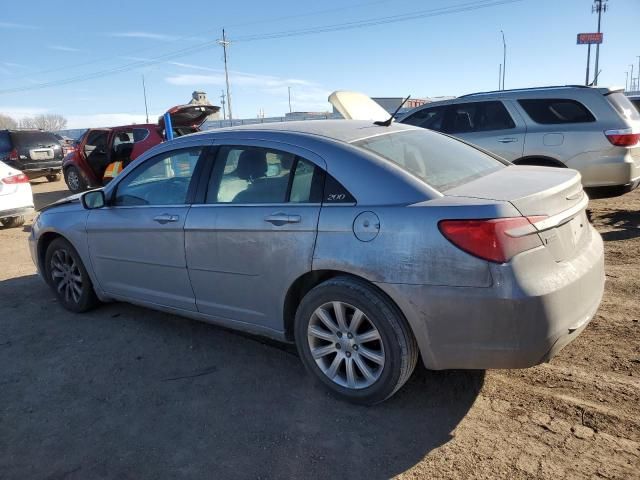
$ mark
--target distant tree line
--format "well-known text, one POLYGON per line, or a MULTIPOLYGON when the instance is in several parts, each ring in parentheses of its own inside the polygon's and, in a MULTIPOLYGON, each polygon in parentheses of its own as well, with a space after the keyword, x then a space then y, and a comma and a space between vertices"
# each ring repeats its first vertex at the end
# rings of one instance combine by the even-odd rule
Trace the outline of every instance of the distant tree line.
POLYGON ((40 129, 48 131, 56 131, 65 129, 67 125, 67 120, 64 116, 57 114, 42 114, 31 117, 24 117, 18 120, 15 119, 7 115, 0 113, 0 129, 10 129, 21 128, 40 129))

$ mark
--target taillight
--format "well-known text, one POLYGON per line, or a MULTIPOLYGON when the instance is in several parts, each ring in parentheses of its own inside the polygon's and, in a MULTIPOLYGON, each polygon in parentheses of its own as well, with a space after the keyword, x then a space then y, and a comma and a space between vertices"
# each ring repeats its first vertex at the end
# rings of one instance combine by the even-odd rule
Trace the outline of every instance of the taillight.
POLYGON ((5 184, 14 184, 29 183, 29 180, 26 174, 21 173, 19 174, 7 177, 0 179, 1 182, 5 184))
POLYGON ((625 147, 632 147, 636 145, 640 142, 640 133, 634 132, 632 128, 628 128, 626 129, 608 130, 604 132, 606 136, 610 143, 616 146, 625 147))
POLYGON ((9 154, 9 155, 8 159, 12 161, 18 161, 19 159, 19 155, 17 149, 14 148, 9 154))
POLYGON ((545 217, 537 216, 517 217, 477 220, 441 220, 438 225, 441 232, 449 241, 464 251, 482 259, 497 263, 503 263, 508 261, 517 254, 542 245, 542 241, 538 235, 533 223, 545 217))

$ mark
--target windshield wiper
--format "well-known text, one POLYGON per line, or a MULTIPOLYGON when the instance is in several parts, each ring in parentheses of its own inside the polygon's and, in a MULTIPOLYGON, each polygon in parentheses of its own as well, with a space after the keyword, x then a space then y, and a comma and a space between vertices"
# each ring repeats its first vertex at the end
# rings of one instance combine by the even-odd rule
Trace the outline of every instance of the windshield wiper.
POLYGON ((399 111, 410 98, 411 94, 404 99, 391 116, 390 118, 385 121, 376 121, 375 120, 374 125, 387 127, 390 126, 396 115, 399 111))

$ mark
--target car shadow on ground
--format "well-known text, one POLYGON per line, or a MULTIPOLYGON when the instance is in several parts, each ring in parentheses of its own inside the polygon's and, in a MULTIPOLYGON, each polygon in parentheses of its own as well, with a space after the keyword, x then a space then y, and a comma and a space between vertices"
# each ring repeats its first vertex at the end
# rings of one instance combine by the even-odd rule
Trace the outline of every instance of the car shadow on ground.
POLYGON ((627 210, 613 210, 598 216, 598 223, 614 228, 614 230, 606 231, 601 233, 602 238, 606 241, 616 241, 632 239, 640 236, 640 212, 635 212, 627 210))
POLYGON ((387 402, 373 407, 355 406, 333 398, 306 374, 293 348, 234 333, 206 324, 119 303, 105 305, 87 314, 72 314, 63 310, 41 280, 34 275, 0 281, 0 411, 3 415, 0 439, 0 465, 4 478, 163 478, 180 476, 190 478, 389 478, 412 467, 432 450, 450 441, 452 432, 469 411, 483 384, 485 372, 429 372, 419 366, 409 383, 387 402))

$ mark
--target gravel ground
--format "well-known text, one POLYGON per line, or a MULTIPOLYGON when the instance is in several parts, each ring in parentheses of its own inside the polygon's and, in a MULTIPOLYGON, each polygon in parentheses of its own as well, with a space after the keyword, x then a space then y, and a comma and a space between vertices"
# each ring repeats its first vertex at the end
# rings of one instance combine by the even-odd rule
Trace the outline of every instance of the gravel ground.
MULTIPOLYGON (((82 316, 65 312, 36 274, 27 250, 28 223, 24 229, 0 229, 0 479, 163 478, 386 478, 396 476, 407 478, 640 478, 640 328, 638 306, 640 295, 640 190, 619 198, 591 201, 592 220, 606 241, 607 289, 599 313, 582 335, 548 364, 525 370, 428 372, 419 367, 410 382, 392 399, 374 408, 357 407, 335 400, 308 378, 293 348, 169 315, 115 302, 82 316)), ((67 195, 64 183, 32 182, 38 207, 67 195)))

